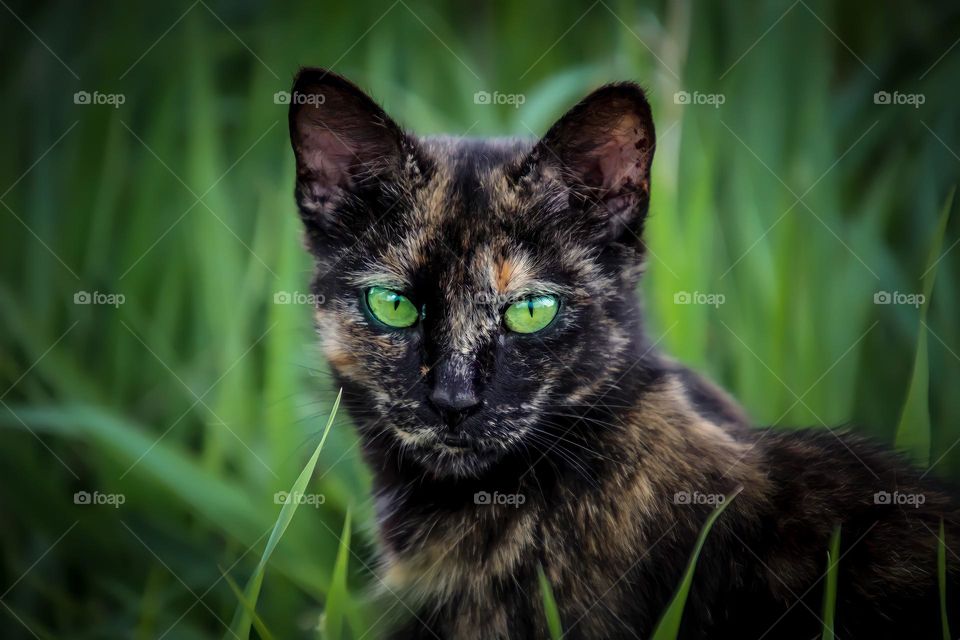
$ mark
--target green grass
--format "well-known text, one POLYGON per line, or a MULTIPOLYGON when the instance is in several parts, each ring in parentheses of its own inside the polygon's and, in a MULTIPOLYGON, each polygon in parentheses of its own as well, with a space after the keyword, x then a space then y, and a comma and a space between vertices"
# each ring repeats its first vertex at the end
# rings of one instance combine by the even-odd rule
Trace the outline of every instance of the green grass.
MULTIPOLYGON (((251 5, 227 2, 135 7, 117 1, 87 5, 18 1, 0 9, 1 111, 5 153, 0 156, 0 423, 5 480, 0 486, 3 624, 21 630, 11 610, 41 637, 205 638, 223 635, 239 602, 229 583, 249 584, 278 515, 273 493, 291 487, 319 442, 335 395, 311 329, 309 307, 273 303, 276 292, 306 291, 310 271, 292 201, 293 168, 283 106, 273 102, 300 64, 332 65, 370 89, 398 119, 421 133, 524 135, 541 132, 578 97, 604 81, 633 77, 647 86, 659 131, 648 239, 653 255, 644 287, 651 338, 683 360, 713 376, 740 398, 758 422, 789 427, 849 424, 885 442, 920 443, 939 476, 960 479, 959 323, 960 221, 943 206, 960 173, 954 86, 960 63, 954 44, 960 16, 947 2, 899 12, 864 2, 787 1, 730 6, 713 3, 493 3, 467 11, 457 2, 251 5), (926 306, 874 305, 877 291, 921 293, 932 285, 926 306), (472 96, 479 90, 524 94, 522 108, 475 105, 472 96), (873 103, 878 90, 924 94, 921 108, 873 103), (124 494, 121 508, 72 503, 80 490, 124 494), (120 108, 73 103, 80 90, 124 94, 120 108), (679 91, 724 94, 721 107, 675 104, 673 95, 679 91), (120 307, 72 304, 77 291, 124 294, 120 307), (680 291, 723 294, 720 307, 673 304, 680 291), (899 420, 907 393, 930 420, 899 420), (929 247, 943 219, 942 250, 932 262, 929 247), (924 392, 914 391, 912 370, 929 370, 924 392), (925 343, 926 368, 918 356, 918 335, 925 343)), ((345 415, 340 415, 319 455, 311 485, 327 499, 320 505, 302 505, 270 557, 255 610, 276 638, 302 637, 321 620, 327 601, 368 586, 375 547, 368 479, 345 415), (349 523, 350 563, 336 535, 349 523)))
POLYGON ((742 486, 731 494, 710 513, 699 534, 689 559, 682 578, 673 597, 662 614, 651 636, 652 640, 675 640, 678 636, 686 602, 693 580, 694 573, 701 551, 714 524, 726 508, 742 492, 742 486))
POLYGON ((562 623, 559 611, 551 585, 541 566, 538 570, 538 579, 544 611, 544 615, 547 622, 547 626, 551 640, 559 640, 563 637, 562 623))
POLYGON ((920 310, 917 347, 909 389, 898 426, 895 441, 896 448, 910 453, 918 464, 925 466, 930 465, 931 439, 931 425, 929 407, 929 376, 928 327, 926 320, 944 239, 952 205, 954 190, 951 191, 943 206, 939 222, 935 231, 927 263, 929 265, 922 279, 922 291, 925 299, 920 310))
POLYGON ((841 527, 838 525, 834 530, 830 540, 827 556, 827 566, 825 574, 825 578, 821 616, 823 624, 822 640, 832 640, 836 637, 835 630, 836 607, 839 571, 841 527))
POLYGON ((946 534, 943 520, 941 519, 938 538, 938 556, 937 560, 938 572, 938 579, 940 598, 941 632, 942 631, 942 640, 950 640, 952 637, 950 630, 947 608, 947 561, 946 557, 947 549, 946 534))
MULTIPOLYGON (((249 632, 252 621, 250 609, 256 606, 269 560, 293 519, 300 504, 299 496, 306 496, 308 487, 324 444, 332 426, 341 400, 342 389, 335 401, 319 444, 287 495, 261 557, 244 591, 244 597, 240 602, 234 615, 234 621, 226 637, 236 637, 243 640, 249 637, 249 632)), ((339 551, 331 587, 328 593, 328 603, 334 601, 334 587, 339 595, 345 588, 345 560, 341 560, 339 551)), ((349 510, 342 539, 347 540, 340 546, 349 548, 349 510)))

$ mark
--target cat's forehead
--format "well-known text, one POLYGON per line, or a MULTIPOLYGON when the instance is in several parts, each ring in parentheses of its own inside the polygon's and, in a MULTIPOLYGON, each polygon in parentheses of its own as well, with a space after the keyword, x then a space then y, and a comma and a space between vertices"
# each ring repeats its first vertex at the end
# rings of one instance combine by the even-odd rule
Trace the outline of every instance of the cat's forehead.
POLYGON ((431 158, 442 161, 449 166, 456 164, 463 166, 468 164, 481 168, 492 168, 518 159, 529 153, 535 141, 533 138, 512 137, 490 138, 477 138, 441 135, 417 137, 417 142, 420 149, 431 158))
POLYGON ((373 284, 409 288, 425 276, 452 286, 468 286, 507 295, 522 295, 542 290, 553 263, 566 251, 562 251, 551 225, 542 223, 554 201, 564 202, 563 184, 542 179, 535 186, 518 180, 517 172, 532 146, 533 141, 513 139, 474 140, 444 137, 421 139, 420 150, 431 167, 428 177, 415 188, 407 189, 406 202, 397 224, 380 237, 377 257, 366 264, 365 273, 358 275, 358 284, 373 284))
POLYGON ((499 219, 527 204, 515 177, 516 170, 530 151, 534 141, 519 139, 477 139, 445 137, 424 138, 419 140, 419 149, 431 167, 429 180, 413 196, 412 211, 423 223, 459 227, 468 232, 494 234, 498 229, 499 219))

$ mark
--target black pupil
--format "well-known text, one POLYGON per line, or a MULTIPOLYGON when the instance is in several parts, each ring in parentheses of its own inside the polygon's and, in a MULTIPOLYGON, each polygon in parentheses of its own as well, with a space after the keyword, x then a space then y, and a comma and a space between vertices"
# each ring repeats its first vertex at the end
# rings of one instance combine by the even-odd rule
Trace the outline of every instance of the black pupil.
POLYGON ((531 317, 531 319, 534 315, 534 302, 532 298, 528 300, 527 304, 529 313, 531 317))

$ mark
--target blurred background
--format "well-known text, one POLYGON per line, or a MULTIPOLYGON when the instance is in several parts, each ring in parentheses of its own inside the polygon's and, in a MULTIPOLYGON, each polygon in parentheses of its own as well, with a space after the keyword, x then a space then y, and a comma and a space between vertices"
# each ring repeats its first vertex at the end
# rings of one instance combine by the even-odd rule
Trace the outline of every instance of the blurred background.
MULTIPOLYGON (((280 509, 274 493, 289 489, 316 447, 336 393, 314 343, 307 292, 311 266, 303 249, 292 197, 293 173, 284 96, 299 65, 329 66, 367 88, 396 119, 420 134, 535 136, 587 91, 609 80, 636 79, 648 88, 659 133, 648 241, 652 253, 644 289, 652 338, 680 359, 720 380, 762 425, 850 428, 904 448, 948 482, 960 475, 960 296, 960 215, 938 228, 960 170, 957 80, 960 75, 960 6, 955 3, 830 2, 488 2, 306 2, 82 3, 3 0, 0 10, 0 115, 4 152, 0 158, 0 579, 0 624, 7 638, 225 638, 238 601, 223 574, 242 586, 253 572, 280 509)), ((347 510, 352 511, 348 591, 358 594, 369 581, 375 546, 368 481, 347 416, 340 414, 321 453, 309 490, 317 499, 300 507, 270 560, 257 610, 275 637, 315 637, 328 596, 347 510)))

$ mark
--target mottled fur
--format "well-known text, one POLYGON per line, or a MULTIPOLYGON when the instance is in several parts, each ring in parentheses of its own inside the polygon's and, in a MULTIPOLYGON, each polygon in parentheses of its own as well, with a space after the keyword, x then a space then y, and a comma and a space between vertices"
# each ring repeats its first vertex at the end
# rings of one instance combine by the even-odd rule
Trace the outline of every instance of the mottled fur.
POLYGON ((297 161, 297 200, 317 269, 313 285, 324 301, 315 311, 323 349, 343 390, 373 472, 385 564, 383 581, 413 612, 397 637, 486 639, 547 637, 536 572, 541 566, 553 586, 568 638, 646 638, 677 586, 699 530, 714 505, 679 497, 740 494, 717 522, 700 557, 682 631, 685 638, 812 638, 818 634, 826 551, 833 526, 842 525, 837 633, 839 638, 932 637, 938 633, 935 533, 943 516, 951 542, 959 534, 957 503, 894 455, 854 437, 824 430, 791 432, 753 429, 740 407, 712 384, 659 354, 645 336, 637 288, 644 260, 642 233, 649 195, 649 170, 655 146, 652 118, 642 91, 630 82, 603 87, 573 109, 538 142, 416 138, 402 131, 373 101, 345 79, 321 70, 303 70, 296 81, 289 124, 297 161), (562 308, 553 324, 536 335, 505 331, 502 314, 508 303, 545 291, 560 296, 562 308), (391 329, 372 319, 362 294, 371 285, 402 291, 423 310, 423 319, 410 329, 391 329), (479 403, 454 424, 432 399, 437 390, 475 394, 479 403), (877 491, 924 495, 920 507, 876 504, 877 491), (478 496, 515 496, 510 504, 478 504, 478 496))

